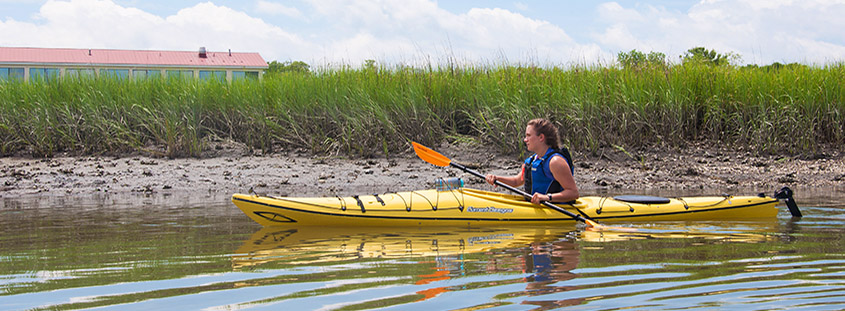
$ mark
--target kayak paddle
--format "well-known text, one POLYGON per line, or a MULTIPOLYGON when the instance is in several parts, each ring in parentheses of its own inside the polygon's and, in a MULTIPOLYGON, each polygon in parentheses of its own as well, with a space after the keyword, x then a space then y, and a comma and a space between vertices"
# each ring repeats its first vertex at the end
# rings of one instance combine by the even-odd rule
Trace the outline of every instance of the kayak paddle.
MULTIPOLYGON (((486 177, 480 173, 461 164, 452 162, 449 158, 435 151, 416 142, 412 142, 414 150, 418 157, 427 162, 434 165, 444 167, 451 166, 483 179, 486 177)), ((575 214, 545 200, 541 205, 551 208, 587 225, 596 229, 602 229, 604 226, 592 220, 577 214, 575 214)), ((530 201, 531 195, 519 189, 503 183, 497 180, 495 184, 521 195, 530 201)))

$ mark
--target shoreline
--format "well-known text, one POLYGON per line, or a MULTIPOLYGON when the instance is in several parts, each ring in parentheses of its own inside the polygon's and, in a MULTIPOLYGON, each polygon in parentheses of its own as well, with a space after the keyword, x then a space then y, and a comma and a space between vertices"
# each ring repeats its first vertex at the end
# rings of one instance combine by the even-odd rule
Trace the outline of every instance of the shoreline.
MULTIPOLYGON (((108 157, 84 156, 60 156, 42 159, 19 157, 0 158, 0 198, 59 196, 93 196, 105 194, 157 194, 204 193, 227 196, 237 192, 244 193, 253 188, 257 193, 279 196, 342 196, 415 190, 432 188, 435 178, 462 176, 468 187, 490 190, 494 189, 481 180, 454 169, 436 167, 420 160, 411 151, 391 158, 351 159, 338 156, 315 156, 300 152, 286 152, 263 155, 251 155, 243 148, 228 146, 206 158, 186 158, 172 159, 143 156, 108 157)), ((711 148, 695 148, 687 150, 664 152, 638 152, 635 156, 623 151, 607 149, 596 155, 573 153, 575 164, 575 178, 582 195, 609 194, 614 195, 639 190, 655 193, 676 191, 716 195, 724 193, 741 194, 771 193, 785 185, 794 189, 811 188, 845 189, 845 155, 839 152, 822 153, 809 158, 763 155, 711 148)), ((443 144, 433 149, 483 173, 515 174, 522 162, 514 156, 505 156, 479 150, 477 146, 443 144)))

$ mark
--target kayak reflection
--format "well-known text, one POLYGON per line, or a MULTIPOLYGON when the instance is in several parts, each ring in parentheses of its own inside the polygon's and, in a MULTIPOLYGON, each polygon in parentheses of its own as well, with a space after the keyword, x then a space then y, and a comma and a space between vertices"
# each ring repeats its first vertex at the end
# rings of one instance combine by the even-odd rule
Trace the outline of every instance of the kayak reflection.
MULTIPOLYGON (((589 282, 571 281, 576 278, 595 277, 591 272, 608 267, 663 261, 668 248, 680 260, 696 261, 703 249, 715 254, 732 254, 739 259, 748 255, 735 254, 736 243, 758 243, 780 238, 777 221, 758 222, 730 222, 730 228, 719 222, 661 223, 639 224, 636 232, 590 231, 578 230, 574 227, 485 227, 481 228, 451 227, 368 228, 358 227, 265 227, 256 232, 240 246, 232 257, 232 268, 238 271, 254 271, 265 277, 236 283, 235 287, 250 287, 267 285, 284 285, 286 289, 266 298, 244 303, 248 305, 272 304, 305 296, 352 292, 389 292, 389 298, 370 300, 361 298, 347 303, 357 308, 370 308, 405 304, 435 299, 454 299, 455 295, 443 295, 452 292, 485 292, 487 288, 507 286, 518 290, 498 296, 502 299, 526 297, 521 303, 548 308, 584 304, 584 297, 577 296, 566 299, 548 299, 549 295, 583 289, 589 282)), ((766 249, 765 243, 749 249, 766 249)), ((681 265, 695 271, 696 265, 681 265)))
POLYGON ((303 264, 340 262, 365 258, 400 258, 456 256, 507 248, 521 248, 537 242, 557 240, 575 231, 575 225, 554 227, 526 227, 506 228, 486 227, 482 228, 424 227, 404 228, 381 227, 375 228, 347 227, 265 227, 256 232, 238 249, 233 257, 233 268, 239 269, 271 262, 294 266, 303 264))
POLYGON ((777 238, 776 232, 779 232, 777 218, 762 218, 751 221, 731 221, 728 228, 726 222, 716 221, 674 222, 668 222, 648 224, 643 224, 634 231, 589 231, 585 230, 578 233, 578 239, 587 242, 612 242, 651 239, 692 239, 713 240, 725 242, 753 243, 773 240, 777 238))
POLYGON ((442 258, 505 249, 533 247, 563 241, 583 247, 594 243, 601 243, 650 239, 696 239, 732 242, 760 242, 775 239, 778 225, 776 219, 744 222, 732 222, 730 228, 726 228, 722 222, 676 222, 641 224, 635 232, 606 230, 600 231, 576 230, 576 226, 502 227, 483 227, 479 228, 459 227, 325 227, 304 226, 300 227, 265 227, 256 232, 236 250, 232 259, 235 270, 267 263, 274 263, 284 266, 294 266, 319 263, 334 263, 367 258, 402 258, 431 257, 442 258))
MULTIPOLYGON (((513 275, 518 277, 494 282, 499 284, 528 282, 527 290, 545 288, 547 284, 576 277, 569 271, 577 267, 579 254, 575 241, 576 231, 573 225, 564 227, 466 228, 437 227, 429 228, 369 228, 347 227, 266 227, 254 233, 236 252, 232 259, 234 269, 239 270, 299 268, 307 266, 325 266, 352 263, 377 262, 382 272, 393 269, 392 265, 402 265, 400 275, 406 276, 414 287, 415 301, 428 300, 450 291, 465 290, 466 286, 454 286, 449 279, 490 274, 513 275), (395 259, 403 259, 401 264, 395 259)), ((357 278, 370 277, 358 274, 357 278)))

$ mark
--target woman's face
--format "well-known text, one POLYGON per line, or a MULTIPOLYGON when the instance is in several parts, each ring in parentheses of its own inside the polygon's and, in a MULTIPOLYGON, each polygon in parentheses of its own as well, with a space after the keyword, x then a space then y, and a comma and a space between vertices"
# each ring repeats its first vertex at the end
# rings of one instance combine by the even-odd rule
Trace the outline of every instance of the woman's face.
POLYGON ((544 143, 545 138, 543 134, 538 134, 535 130, 533 126, 527 125, 525 132, 525 136, 523 140, 526 145, 527 149, 536 153, 541 153, 546 151, 544 150, 537 151, 545 146, 545 141, 544 143))

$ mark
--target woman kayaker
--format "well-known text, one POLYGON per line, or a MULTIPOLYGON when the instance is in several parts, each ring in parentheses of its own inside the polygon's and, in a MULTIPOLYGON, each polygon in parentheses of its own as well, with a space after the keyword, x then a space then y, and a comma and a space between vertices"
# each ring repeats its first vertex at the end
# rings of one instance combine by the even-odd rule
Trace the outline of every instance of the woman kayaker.
POLYGON ((557 127, 549 120, 540 118, 529 121, 526 127, 524 141, 528 150, 535 153, 526 159, 517 175, 513 176, 499 176, 491 174, 486 176, 486 181, 493 186, 496 181, 515 187, 525 185, 525 192, 532 194, 531 203, 540 204, 544 201, 555 202, 568 202, 576 200, 579 196, 578 190, 573 175, 573 170, 568 151, 560 150, 560 145, 557 127))

